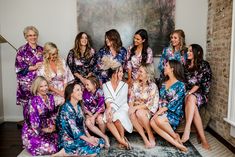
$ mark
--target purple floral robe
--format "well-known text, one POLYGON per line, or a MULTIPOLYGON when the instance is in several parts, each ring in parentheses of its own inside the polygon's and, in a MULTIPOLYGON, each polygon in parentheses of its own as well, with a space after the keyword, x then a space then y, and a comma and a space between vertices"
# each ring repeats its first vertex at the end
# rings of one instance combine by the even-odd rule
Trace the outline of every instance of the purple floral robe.
POLYGON ((23 114, 25 119, 25 114, 27 114, 27 108, 28 101, 31 95, 30 90, 31 85, 33 80, 35 79, 37 75, 36 71, 30 71, 28 70, 29 66, 32 66, 39 62, 42 62, 43 60, 42 52, 44 48, 38 45, 37 44, 36 49, 31 48, 31 46, 27 43, 19 48, 19 49, 16 56, 15 64, 17 79, 17 94, 16 98, 17 98, 16 104, 19 105, 23 106, 23 114))
POLYGON ((83 97, 84 105, 85 110, 91 112, 93 114, 95 114, 97 112, 101 113, 104 112, 105 108, 104 101, 104 94, 102 90, 100 89, 97 90, 94 94, 90 92, 89 92, 85 89, 83 93, 83 97))
POLYGON ((56 132, 50 133, 46 133, 41 129, 45 128, 49 128, 55 126, 55 121, 57 113, 56 109, 53 95, 49 94, 48 95, 48 102, 45 103, 41 96, 34 96, 30 99, 29 104, 29 112, 23 126, 22 131, 22 139, 24 147, 34 156, 37 155, 49 155, 57 152, 58 136, 56 132))

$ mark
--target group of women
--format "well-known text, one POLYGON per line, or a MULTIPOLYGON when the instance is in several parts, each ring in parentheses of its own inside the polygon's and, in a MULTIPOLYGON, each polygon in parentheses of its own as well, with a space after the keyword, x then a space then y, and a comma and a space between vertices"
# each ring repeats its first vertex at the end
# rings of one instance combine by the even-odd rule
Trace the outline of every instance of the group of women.
POLYGON ((158 67, 160 78, 155 79, 153 60, 153 53, 148 43, 148 35, 146 30, 140 29, 134 34, 133 45, 126 50, 122 45, 120 34, 114 28, 106 32, 104 46, 97 52, 91 47, 89 34, 82 32, 76 36, 74 46, 69 52, 66 61, 60 57, 58 48, 54 43, 48 42, 42 47, 37 44, 39 32, 34 26, 27 26, 23 32, 27 43, 18 49, 15 63, 17 78, 17 104, 23 106, 24 124, 22 130, 22 139, 24 147, 33 155, 45 155, 62 156, 81 155, 96 156, 104 148, 108 149, 110 145, 109 137, 105 134, 108 128, 119 144, 119 149, 133 149, 125 135, 125 131, 131 133, 135 129, 143 139, 145 148, 154 148, 157 144, 152 130, 182 151, 186 152, 187 150, 183 143, 189 139, 191 124, 195 124, 202 143, 202 147, 206 149, 210 147, 205 136, 199 111, 200 107, 207 104, 211 78, 211 70, 209 64, 203 58, 203 50, 199 44, 193 44, 186 48, 184 31, 176 30, 172 33, 169 47, 164 49, 158 67), (174 131, 185 114, 186 126, 182 137, 174 131))

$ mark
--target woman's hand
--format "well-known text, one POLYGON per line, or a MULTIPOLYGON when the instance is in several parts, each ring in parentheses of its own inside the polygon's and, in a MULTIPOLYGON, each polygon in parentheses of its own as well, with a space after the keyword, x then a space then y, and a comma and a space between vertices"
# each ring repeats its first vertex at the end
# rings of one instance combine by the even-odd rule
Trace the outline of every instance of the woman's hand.
POLYGON ((128 111, 130 116, 134 113, 136 112, 137 108, 133 106, 131 106, 130 108, 129 106, 129 111, 128 111))
POLYGON ((93 136, 89 136, 91 137, 87 137, 87 142, 94 146, 97 146, 99 143, 99 139, 93 136))
POLYGON ((112 122, 112 117, 113 119, 111 108, 110 106, 108 109, 107 107, 105 114, 106 114, 106 118, 108 122, 112 122))

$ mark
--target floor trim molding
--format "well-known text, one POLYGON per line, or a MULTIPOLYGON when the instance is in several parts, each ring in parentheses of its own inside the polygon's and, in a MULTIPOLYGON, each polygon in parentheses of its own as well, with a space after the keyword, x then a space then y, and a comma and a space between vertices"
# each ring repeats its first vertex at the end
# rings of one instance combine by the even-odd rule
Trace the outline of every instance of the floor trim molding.
POLYGON ((206 132, 207 131, 212 135, 225 146, 231 151, 235 154, 235 147, 227 141, 221 136, 211 128, 209 126, 206 128, 206 132))

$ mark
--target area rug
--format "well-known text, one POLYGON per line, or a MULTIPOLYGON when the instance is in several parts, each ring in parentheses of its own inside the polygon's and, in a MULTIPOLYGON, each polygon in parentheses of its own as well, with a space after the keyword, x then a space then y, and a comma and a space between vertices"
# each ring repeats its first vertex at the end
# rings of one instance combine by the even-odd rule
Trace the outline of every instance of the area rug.
MULTIPOLYGON (((194 146, 189 142, 186 142, 185 145, 188 149, 188 153, 184 153, 180 151, 169 143, 157 135, 155 134, 157 144, 154 148, 150 149, 146 149, 144 148, 144 144, 139 134, 135 132, 135 133, 130 134, 126 133, 126 136, 131 144, 133 148, 132 150, 122 150, 117 147, 118 143, 117 142, 111 134, 107 134, 110 138, 110 142, 111 146, 109 150, 102 150, 100 154, 97 156, 102 157, 201 157, 201 156, 194 146)), ((31 155, 25 150, 24 150, 17 156, 20 157, 31 157, 31 155)), ((46 157, 50 157, 48 156, 43 156, 46 157)))
POLYGON ((111 146, 109 150, 103 150, 99 155, 99 157, 201 157, 200 153, 196 150, 196 149, 189 141, 185 143, 185 145, 188 149, 188 153, 184 153, 179 150, 175 147, 173 146, 162 138, 156 135, 155 134, 157 144, 154 148, 150 149, 146 149, 144 148, 144 144, 139 134, 135 133, 131 133, 133 134, 126 134, 127 137, 133 148, 132 150, 122 150, 117 147, 117 143, 113 136, 111 136, 111 146))

